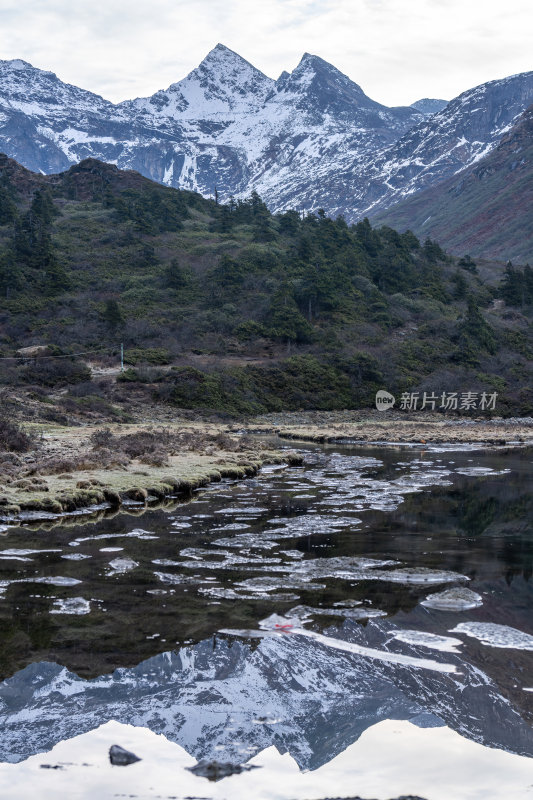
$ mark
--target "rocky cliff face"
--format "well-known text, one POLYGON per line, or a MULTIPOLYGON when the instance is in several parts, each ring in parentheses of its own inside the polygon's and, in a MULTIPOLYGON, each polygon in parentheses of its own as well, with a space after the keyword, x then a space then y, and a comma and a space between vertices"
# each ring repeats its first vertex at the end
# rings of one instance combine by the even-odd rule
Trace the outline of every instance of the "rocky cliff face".
POLYGON ((169 186, 192 189, 211 196, 216 187, 222 199, 247 196, 255 188, 273 210, 323 208, 331 214, 344 213, 349 221, 383 208, 468 166, 495 147, 502 135, 533 100, 533 72, 485 84, 461 95, 436 113, 430 113, 444 101, 424 100, 411 107, 388 108, 370 99, 356 83, 319 57, 305 53, 296 69, 273 80, 223 45, 218 45, 186 78, 149 97, 113 104, 94 94, 61 82, 53 73, 40 70, 21 60, 0 62, 0 149, 34 171, 59 172, 84 158, 93 157, 130 169, 169 186))

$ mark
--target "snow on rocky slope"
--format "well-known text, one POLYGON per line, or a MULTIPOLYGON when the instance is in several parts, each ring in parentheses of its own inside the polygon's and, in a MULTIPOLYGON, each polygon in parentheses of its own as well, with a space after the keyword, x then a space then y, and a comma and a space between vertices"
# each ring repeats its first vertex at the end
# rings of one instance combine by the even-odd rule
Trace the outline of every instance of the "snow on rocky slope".
POLYGON ((533 72, 488 83, 464 93, 433 115, 429 106, 388 108, 370 99, 354 81, 320 58, 306 53, 292 73, 283 72, 277 80, 272 80, 228 48, 219 43, 187 77, 150 97, 114 104, 90 92, 61 82, 53 73, 40 70, 21 60, 0 61, 0 149, 32 170, 47 173, 60 171, 89 156, 135 170, 156 181, 213 195, 216 186, 222 199, 247 196, 255 188, 273 210, 325 208, 331 214, 343 213, 350 221, 389 205, 467 166, 494 147, 513 121, 533 101, 533 72))

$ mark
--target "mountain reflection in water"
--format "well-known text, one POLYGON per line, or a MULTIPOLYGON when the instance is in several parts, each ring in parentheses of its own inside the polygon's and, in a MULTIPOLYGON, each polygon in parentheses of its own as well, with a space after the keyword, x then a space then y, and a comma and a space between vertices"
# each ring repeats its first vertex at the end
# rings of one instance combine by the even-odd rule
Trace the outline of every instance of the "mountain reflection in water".
MULTIPOLYGON (((308 448, 305 467, 267 473, 262 479, 218 486, 175 511, 147 513, 140 522, 123 516, 90 525, 41 531, 24 528, 9 529, 2 541, 0 611, 4 681, 0 686, 1 760, 15 763, 114 721, 162 734, 194 758, 242 763, 272 752, 289 755, 301 770, 321 770, 362 742, 395 740, 387 725, 399 724, 405 740, 438 742, 434 727, 457 754, 456 732, 466 748, 477 744, 533 758, 532 703, 533 655, 527 634, 533 634, 531 452, 354 449, 338 446, 334 448, 308 448), (437 595, 437 602, 421 605, 428 595, 437 595)), ((246 781, 254 797, 260 797, 258 770, 221 781, 246 781)), ((355 794, 341 783, 329 787, 333 796, 355 794)), ((268 794, 264 797, 303 797, 295 785, 293 794, 268 794)), ((526 775, 533 762, 511 762, 526 775)), ((0 789, 7 773, 0 767, 0 789)))

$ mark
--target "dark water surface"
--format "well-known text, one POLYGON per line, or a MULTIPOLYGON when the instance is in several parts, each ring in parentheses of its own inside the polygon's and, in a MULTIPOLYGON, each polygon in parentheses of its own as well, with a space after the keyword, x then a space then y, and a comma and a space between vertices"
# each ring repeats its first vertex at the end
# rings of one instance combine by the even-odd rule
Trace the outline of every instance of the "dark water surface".
POLYGON ((16 762, 111 720, 145 727, 183 746, 193 757, 244 761, 272 745, 293 757, 301 769, 316 769, 350 747, 364 731, 385 720, 408 720, 419 726, 447 726, 471 741, 533 757, 533 752, 533 628, 533 453, 527 449, 511 451, 443 447, 352 447, 304 447, 304 467, 266 468, 258 478, 212 485, 187 504, 134 516, 122 514, 90 524, 57 526, 50 529, 8 528, 0 538, 0 683, 1 760, 16 762))

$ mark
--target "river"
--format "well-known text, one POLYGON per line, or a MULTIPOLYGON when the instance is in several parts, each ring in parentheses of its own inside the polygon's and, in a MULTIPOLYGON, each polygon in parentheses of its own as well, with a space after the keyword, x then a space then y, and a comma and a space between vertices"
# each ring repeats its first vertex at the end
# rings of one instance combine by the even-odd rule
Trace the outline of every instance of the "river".
POLYGON ((412 793, 427 800, 533 798, 533 454, 531 449, 488 449, 457 445, 364 447, 342 444, 328 446, 302 445, 303 467, 266 467, 257 478, 213 484, 188 503, 142 513, 138 508, 93 522, 74 516, 59 524, 3 528, 0 540, 0 796, 8 800, 26 797, 253 798, 260 800, 321 800, 326 797, 390 798, 412 793), (142 760, 127 767, 110 766, 106 754, 111 743, 132 749, 142 760))

